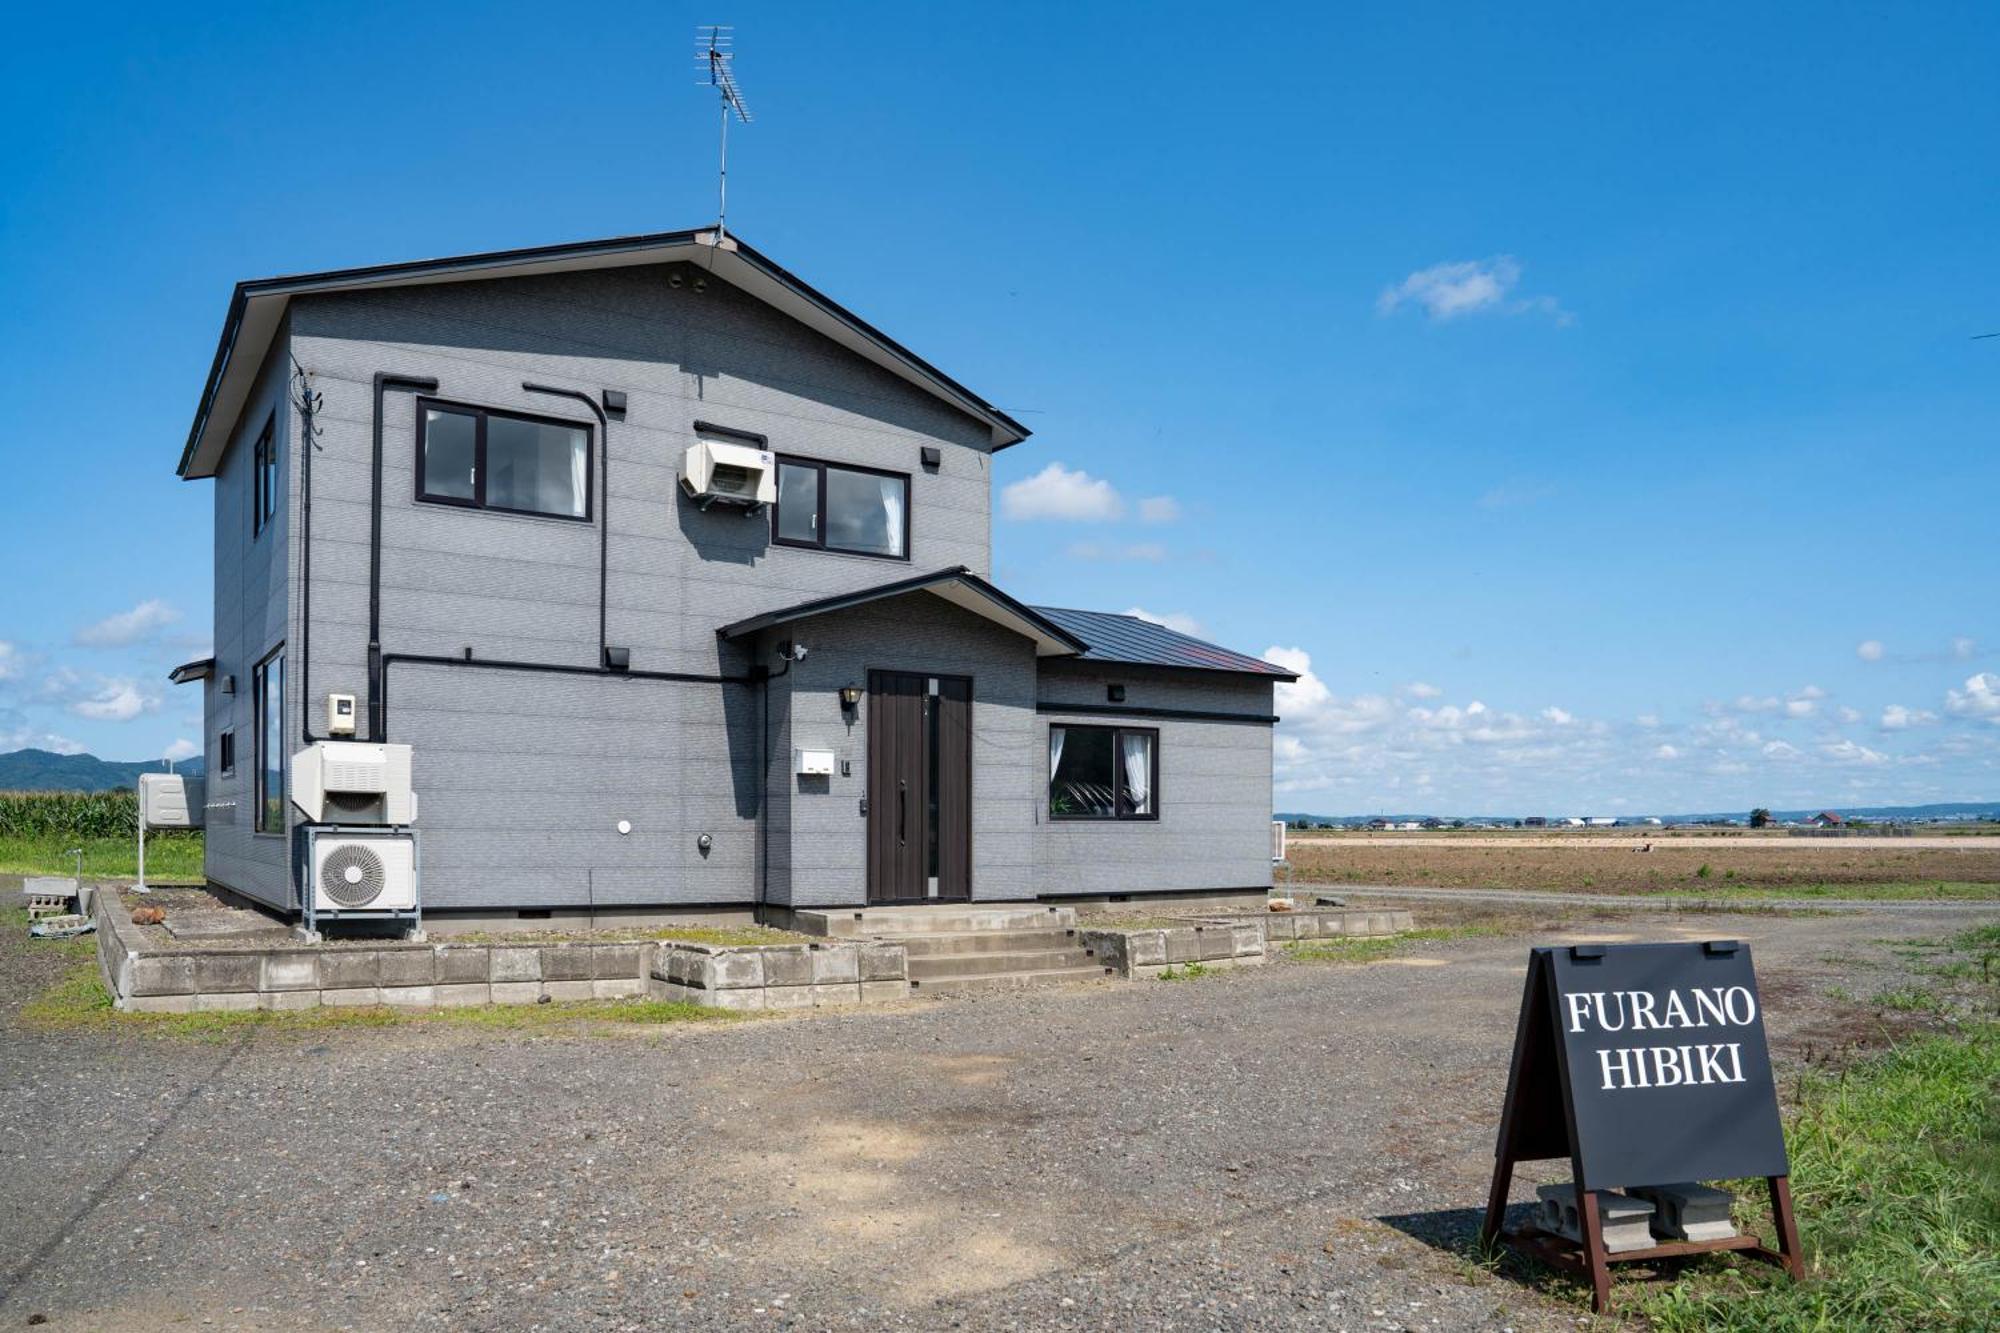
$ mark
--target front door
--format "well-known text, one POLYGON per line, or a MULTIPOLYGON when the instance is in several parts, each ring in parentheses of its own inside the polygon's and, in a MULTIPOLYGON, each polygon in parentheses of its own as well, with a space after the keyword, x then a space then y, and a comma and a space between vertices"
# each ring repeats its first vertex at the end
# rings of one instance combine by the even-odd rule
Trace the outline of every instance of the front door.
POLYGON ((868 901, 873 904, 970 899, 971 886, 971 682, 968 678, 893 671, 870 671, 868 701, 868 901))

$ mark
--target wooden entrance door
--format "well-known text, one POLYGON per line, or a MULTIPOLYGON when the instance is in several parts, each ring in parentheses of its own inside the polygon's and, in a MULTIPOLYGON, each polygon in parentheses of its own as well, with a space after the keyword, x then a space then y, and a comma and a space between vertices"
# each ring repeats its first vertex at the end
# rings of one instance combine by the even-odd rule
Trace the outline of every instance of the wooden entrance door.
POLYGON ((868 902, 899 903, 971 898, 971 682, 969 678, 876 670, 869 673, 868 716, 868 902))

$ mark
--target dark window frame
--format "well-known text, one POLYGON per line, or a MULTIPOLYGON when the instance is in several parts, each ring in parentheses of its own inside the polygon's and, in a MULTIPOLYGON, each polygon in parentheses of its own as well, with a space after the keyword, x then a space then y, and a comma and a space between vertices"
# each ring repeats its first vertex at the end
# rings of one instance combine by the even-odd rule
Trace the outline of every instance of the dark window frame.
POLYGON ((279 452, 276 445, 275 428, 275 409, 268 417, 255 442, 253 450, 253 540, 257 539, 274 521, 277 510, 279 452))
POLYGON ((285 646, 280 643, 256 663, 252 675, 255 773, 253 779, 253 830, 258 836, 281 837, 285 834, 285 791, 288 757, 283 752, 283 746, 286 681, 284 667, 285 646), (277 827, 270 827, 271 795, 266 785, 271 769, 271 757, 267 751, 273 728, 267 701, 267 684, 273 663, 277 666, 278 717, 276 721, 280 752, 277 757, 278 781, 277 827))
POLYGON ((596 438, 593 424, 561 417, 498 408, 431 397, 416 399, 415 458, 415 500, 419 503, 590 525, 595 522, 596 438), (486 502, 487 460, 487 421, 493 417, 583 431, 585 443, 584 514, 576 515, 490 504, 486 502), (426 494, 426 440, 431 409, 475 418, 473 498, 426 494))
POLYGON ((780 498, 771 504, 771 543, 775 545, 906 563, 911 562, 914 543, 914 521, 911 473, 789 454, 774 454, 774 466, 781 469, 786 466, 813 469, 817 474, 815 505, 819 520, 815 527, 816 537, 812 540, 781 536, 780 498), (865 551, 827 543, 827 469, 901 481, 903 491, 903 517, 902 550, 900 554, 865 551))
MULTIPOLYGON (((1131 726, 1053 722, 1049 730, 1059 727, 1066 732, 1105 732, 1111 735, 1111 750, 1114 766, 1122 764, 1122 734, 1145 734, 1151 738, 1149 788, 1151 811, 1145 814, 1127 811, 1123 788, 1114 767, 1114 812, 1110 814, 1060 813, 1055 810, 1052 789, 1048 794, 1048 818, 1053 822, 1106 823, 1131 822, 1159 822, 1162 803, 1160 784, 1161 754, 1161 733, 1158 727, 1131 726)), ((1045 738, 1043 753, 1045 762, 1052 739, 1045 738)))
POLYGON ((232 727, 221 730, 217 736, 217 771, 219 776, 233 776, 236 768, 236 730, 232 727))

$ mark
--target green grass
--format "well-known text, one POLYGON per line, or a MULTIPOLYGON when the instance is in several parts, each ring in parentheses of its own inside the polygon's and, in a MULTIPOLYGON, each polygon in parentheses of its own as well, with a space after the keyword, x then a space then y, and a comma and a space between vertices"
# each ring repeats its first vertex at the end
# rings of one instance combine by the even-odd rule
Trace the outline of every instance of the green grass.
MULTIPOLYGON (((128 1032, 157 1037, 212 1040, 263 1028, 281 1033, 366 1028, 465 1028, 518 1032, 594 1030, 611 1031, 638 1026, 741 1021, 758 1015, 675 1002, 647 1000, 611 1000, 414 1010, 382 1006, 328 1007, 294 1011, 225 1011, 183 1014, 148 1014, 117 1011, 100 977, 94 957, 82 961, 20 1011, 26 1026, 52 1031, 128 1032)), ((89 953, 95 946, 86 940, 65 943, 86 945, 89 953)))
POLYGON ((1198 961, 1191 961, 1177 966, 1169 966, 1155 976, 1157 980, 1167 982, 1197 979, 1209 974, 1213 970, 1198 961))
MULTIPOLYGON (((76 872, 76 859, 67 852, 78 847, 84 852, 83 873, 86 878, 133 878, 137 872, 135 839, 110 837, 68 838, 8 835, 0 837, 0 874, 69 876, 76 872)), ((203 879, 203 845, 200 833, 177 832, 167 835, 149 835, 147 846, 147 876, 150 881, 200 883, 203 879)))
MULTIPOLYGON (((1672 1287, 1643 1295, 1641 1309, 1655 1327, 1673 1333, 1707 1330, 1777 1333, 1855 1329, 1964 1330, 1990 1328, 2000 1299, 2000 1025, 1987 1024, 1958 1035, 1924 1038, 1840 1074, 1807 1074, 1788 1130, 1793 1189, 1812 1277, 1795 1285, 1765 1266, 1705 1259, 1672 1287)), ((1738 1193, 1747 1196, 1756 1186, 1739 1181, 1738 1193)))
POLYGON ((1986 901, 2000 900, 2000 882, 1917 882, 1845 883, 1816 883, 1762 886, 1740 884, 1693 888, 1665 887, 1662 892, 1696 895, 1707 898, 1790 898, 1811 899, 1816 898, 1884 901, 1922 900, 1986 901))
POLYGON ((1497 927, 1478 925, 1462 925, 1417 929, 1394 935, 1293 941, 1285 945, 1285 956, 1295 960, 1352 963, 1365 963, 1379 961, 1402 952, 1405 946, 1413 943, 1440 942, 1502 934, 1497 927))

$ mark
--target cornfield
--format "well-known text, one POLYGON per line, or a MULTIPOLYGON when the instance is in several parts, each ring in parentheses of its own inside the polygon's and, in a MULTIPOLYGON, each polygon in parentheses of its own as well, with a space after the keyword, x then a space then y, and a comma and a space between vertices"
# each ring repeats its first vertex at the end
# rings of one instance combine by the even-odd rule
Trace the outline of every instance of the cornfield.
MULTIPOLYGON (((0 792, 0 837, 72 839, 135 837, 137 825, 137 792, 128 789, 93 792, 60 791, 0 792)), ((154 836, 188 836, 184 830, 162 831, 154 836)))

